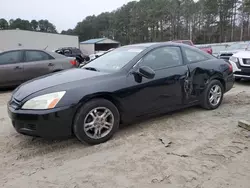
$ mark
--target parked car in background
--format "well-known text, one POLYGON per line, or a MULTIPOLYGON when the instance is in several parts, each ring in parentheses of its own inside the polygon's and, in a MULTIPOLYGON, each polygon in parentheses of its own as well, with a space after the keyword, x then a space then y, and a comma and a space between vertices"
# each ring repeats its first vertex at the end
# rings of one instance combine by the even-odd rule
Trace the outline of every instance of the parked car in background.
POLYGON ((108 51, 100 51, 94 54, 89 55, 89 59, 90 58, 89 60, 94 60, 95 59, 106 53, 108 51))
POLYGON ((194 44, 191 40, 175 40, 171 42, 186 44, 187 45, 194 46, 200 49, 201 50, 206 52, 212 55, 212 50, 211 46, 203 46, 205 45, 201 46, 195 45, 194 44))
POLYGON ((221 51, 225 51, 228 46, 227 44, 223 44, 217 43, 219 44, 215 44, 211 46, 212 48, 212 52, 213 56, 218 57, 218 55, 219 55, 221 51))
POLYGON ((240 79, 245 78, 250 79, 250 51, 241 51, 234 54, 230 57, 229 61, 232 65, 233 67, 233 71, 235 76, 235 80, 242 80, 240 79))
POLYGON ((92 54, 88 57, 90 57, 90 60, 96 59, 97 58, 115 49, 113 48, 110 49, 106 51, 99 51, 94 54, 92 54))
POLYGON ((0 87, 12 86, 16 86, 22 83, 31 79, 51 73, 56 72, 67 69, 73 68, 78 66, 78 64, 74 58, 66 57, 62 55, 52 52, 42 50, 26 49, 16 50, 5 51, 0 54, 0 87))
POLYGON ((27 135, 51 138, 63 137, 67 137, 73 134, 81 141, 90 144, 100 144, 110 139, 118 129, 121 123, 127 123, 133 120, 150 115, 160 114, 195 105, 200 105, 204 108, 210 110, 216 109, 220 106, 223 99, 223 95, 233 87, 234 81, 231 64, 216 58, 196 48, 190 46, 169 42, 167 43, 149 43, 124 46, 113 50, 106 54, 95 59, 80 69, 73 69, 35 79, 22 85, 14 91, 8 105, 8 113, 17 132, 27 135))
POLYGON ((194 46, 193 42, 190 40, 175 40, 171 42, 186 44, 187 45, 194 46))
POLYGON ((65 48, 60 48, 54 51, 57 53, 68 57, 75 57, 79 64, 83 63, 83 62, 88 60, 88 56, 87 55, 82 53, 80 49, 73 47, 63 47, 65 48))
POLYGON ((212 55, 213 55, 213 51, 211 46, 207 45, 200 45, 195 47, 200 48, 198 49, 202 50, 212 55))
POLYGON ((218 53, 218 58, 223 59, 227 61, 229 60, 232 55, 238 52, 242 51, 246 51, 250 50, 250 44, 249 42, 245 42, 243 43, 235 43, 231 45, 228 46, 225 51, 220 51, 219 55, 218 53))
POLYGON ((108 51, 99 51, 94 54, 89 55, 88 57, 89 57, 87 61, 81 64, 80 67, 84 66, 85 65, 91 61, 109 52, 113 50, 115 48, 111 48, 113 49, 109 49, 108 51))

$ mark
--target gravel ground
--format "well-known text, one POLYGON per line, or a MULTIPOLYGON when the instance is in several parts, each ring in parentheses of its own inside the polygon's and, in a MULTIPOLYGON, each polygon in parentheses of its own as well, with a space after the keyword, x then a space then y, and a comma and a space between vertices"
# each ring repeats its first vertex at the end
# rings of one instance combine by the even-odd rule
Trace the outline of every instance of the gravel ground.
POLYGON ((0 187, 9 188, 32 187, 55 187, 76 188, 80 187, 93 188, 128 188, 141 187, 160 188, 164 187, 207 188, 249 188, 250 182, 250 132, 238 127, 237 122, 241 119, 250 120, 249 114, 250 104, 250 82, 242 82, 237 84, 225 97, 221 107, 214 111, 207 111, 197 107, 190 108, 167 115, 124 127, 117 133, 113 139, 104 144, 92 147, 80 144, 75 138, 64 141, 52 141, 24 136, 16 133, 13 128, 7 115, 6 103, 10 96, 10 92, 1 92, 0 97, 0 120, 1 124, 0 135, 0 187))

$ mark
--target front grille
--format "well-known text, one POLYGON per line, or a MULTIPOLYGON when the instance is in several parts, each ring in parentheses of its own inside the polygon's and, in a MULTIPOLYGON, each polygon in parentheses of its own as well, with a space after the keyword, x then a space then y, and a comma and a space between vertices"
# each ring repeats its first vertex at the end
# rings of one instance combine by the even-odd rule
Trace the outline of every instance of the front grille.
POLYGON ((249 65, 250 67, 250 59, 243 59, 243 63, 246 65, 249 65))

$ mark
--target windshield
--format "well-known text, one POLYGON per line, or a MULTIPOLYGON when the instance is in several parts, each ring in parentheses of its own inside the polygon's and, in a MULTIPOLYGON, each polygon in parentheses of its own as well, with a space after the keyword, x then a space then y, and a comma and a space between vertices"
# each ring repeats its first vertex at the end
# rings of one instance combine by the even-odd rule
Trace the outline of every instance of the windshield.
POLYGON ((234 44, 228 47, 227 50, 232 50, 245 49, 247 48, 248 44, 244 43, 245 44, 234 44))
POLYGON ((192 47, 192 43, 189 41, 182 41, 183 44, 191 45, 192 47))
POLYGON ((130 61, 141 52, 146 48, 140 47, 121 47, 107 53, 95 59, 84 66, 81 68, 90 68, 93 70, 108 72, 114 72, 118 71, 122 68, 130 61))

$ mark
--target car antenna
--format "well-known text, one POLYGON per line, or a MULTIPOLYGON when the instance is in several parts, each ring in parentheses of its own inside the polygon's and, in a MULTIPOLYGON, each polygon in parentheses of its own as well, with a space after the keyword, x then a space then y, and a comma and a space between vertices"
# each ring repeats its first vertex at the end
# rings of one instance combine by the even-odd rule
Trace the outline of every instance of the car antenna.
POLYGON ((48 46, 48 45, 43 49, 46 50, 48 46))

